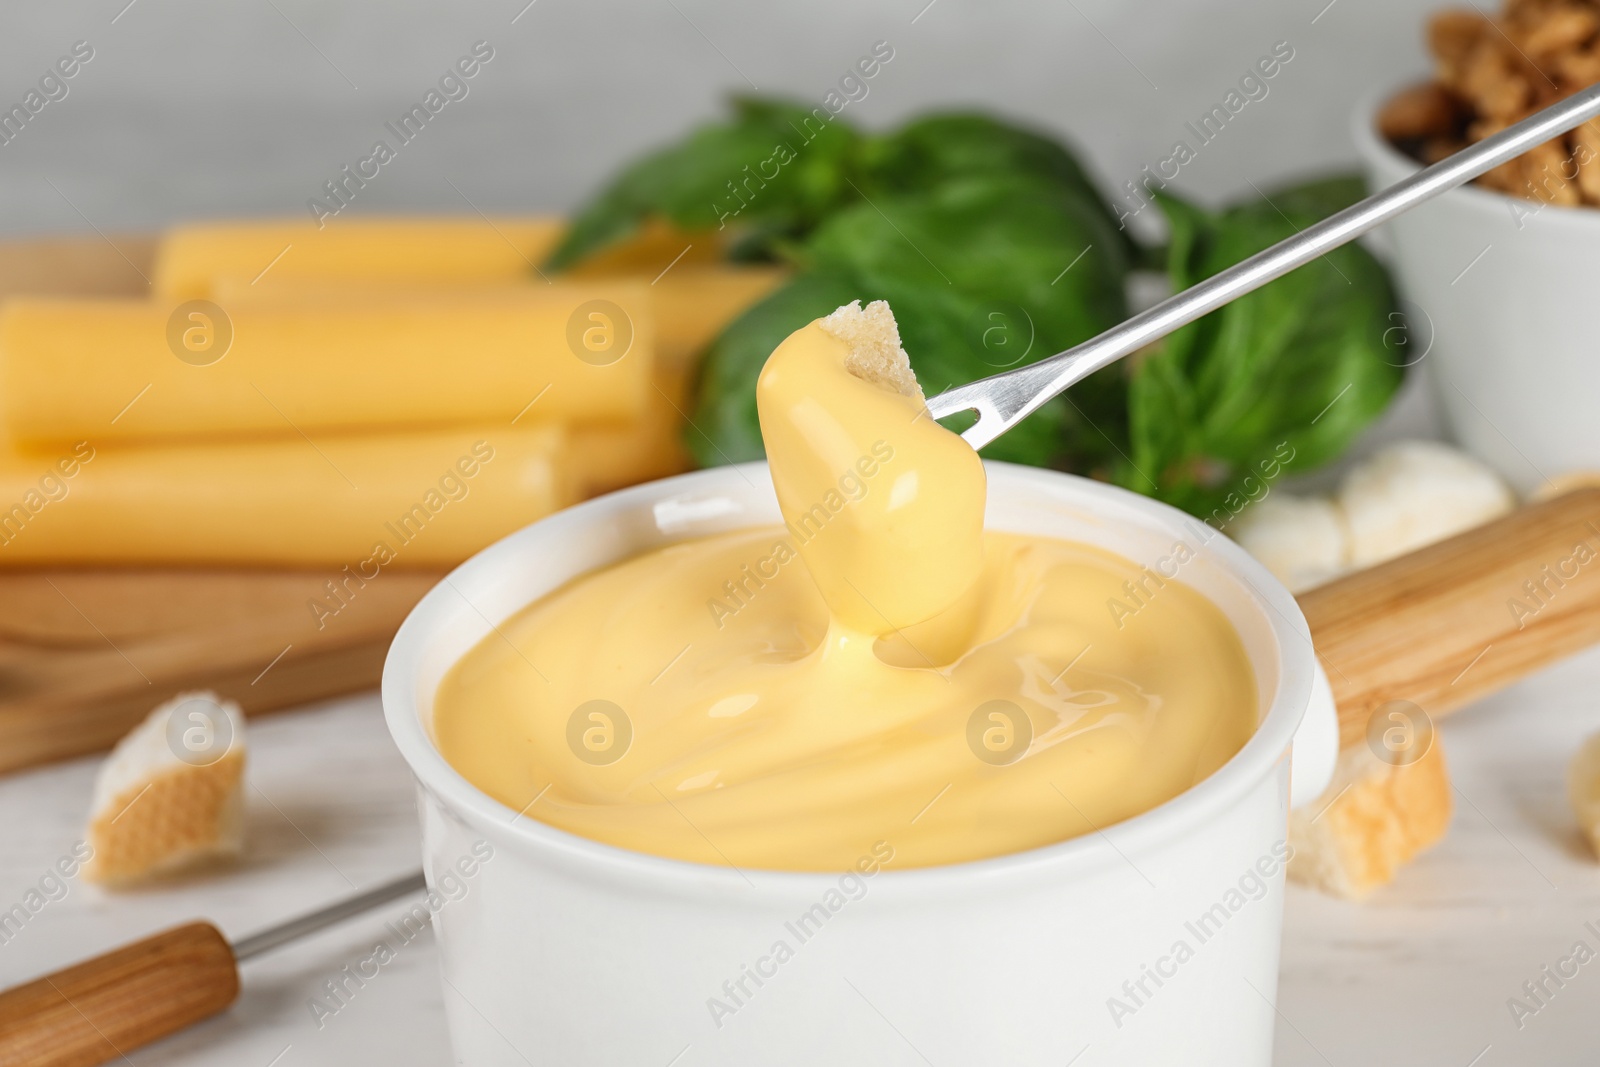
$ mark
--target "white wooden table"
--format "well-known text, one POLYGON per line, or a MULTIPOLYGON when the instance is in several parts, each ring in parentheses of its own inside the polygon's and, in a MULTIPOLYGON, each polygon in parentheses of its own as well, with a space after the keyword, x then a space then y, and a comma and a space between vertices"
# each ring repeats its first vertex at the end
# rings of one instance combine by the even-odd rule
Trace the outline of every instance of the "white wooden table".
MULTIPOLYGON (((1586 966, 1518 1030, 1506 1002, 1581 939, 1600 950, 1585 921, 1600 927, 1600 867, 1579 836, 1564 799, 1564 764, 1580 739, 1600 726, 1600 649, 1565 663, 1449 720, 1442 732, 1458 798, 1449 838, 1367 903, 1354 905, 1290 887, 1276 1058, 1284 1067, 1391 1064, 1489 1067, 1597 1063, 1600 1055, 1600 958, 1586 966)), ((240 867, 156 889, 113 895, 77 882, 0 949, 0 981, 6 985, 168 925, 206 916, 232 938, 407 871, 418 863, 416 814, 409 774, 387 737, 375 694, 255 720, 248 778, 249 853, 240 867)), ((242 999, 225 1015, 129 1057, 137 1066, 230 1064, 245 1067, 450 1062, 431 934, 420 936, 320 1028, 307 1003, 324 981, 365 955, 404 906, 397 903, 245 966, 242 999)), ((84 759, 0 779, 0 907, 10 908, 77 839, 97 760, 84 759)))

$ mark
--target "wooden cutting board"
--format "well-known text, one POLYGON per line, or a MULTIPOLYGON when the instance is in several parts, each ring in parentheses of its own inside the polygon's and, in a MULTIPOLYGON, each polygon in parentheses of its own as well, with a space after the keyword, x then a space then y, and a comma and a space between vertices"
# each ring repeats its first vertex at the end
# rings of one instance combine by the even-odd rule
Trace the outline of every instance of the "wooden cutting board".
MULTIPOLYGON (((212 688, 254 713, 292 706, 376 686, 389 640, 410 608, 440 577, 436 572, 385 571, 319 629, 306 601, 325 592, 323 572, 213 569, 0 569, 0 772, 105 749, 158 704, 185 689, 212 688)), ((156 239, 147 236, 80 237, 0 242, 0 298, 21 293, 142 297, 148 293, 156 239)))
POLYGON ((311 597, 326 597, 325 572, 155 569, 27 569, 0 573, 0 772, 107 748, 159 703, 186 689, 213 689, 255 714, 377 686, 387 646, 409 609, 439 580, 440 572, 387 571, 360 589, 336 614, 319 622, 307 605, 311 597))

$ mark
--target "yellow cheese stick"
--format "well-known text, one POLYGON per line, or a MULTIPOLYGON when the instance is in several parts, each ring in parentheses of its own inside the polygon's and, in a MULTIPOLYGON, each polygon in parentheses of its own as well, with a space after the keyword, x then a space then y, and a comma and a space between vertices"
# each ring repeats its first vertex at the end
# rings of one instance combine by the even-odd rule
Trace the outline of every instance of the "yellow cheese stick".
POLYGON ((312 219, 199 223, 177 226, 162 235, 152 281, 156 295, 184 299, 209 297, 212 279, 222 276, 285 279, 359 278, 398 283, 429 283, 447 279, 462 283, 511 279, 534 274, 534 266, 544 260, 566 227, 558 217, 484 218, 474 215, 457 217, 357 218, 333 221, 321 227, 312 219))
MULTIPOLYGON (((156 295, 186 299, 212 297, 215 280, 223 277, 294 282, 325 280, 442 286, 547 278, 538 270, 565 230, 566 221, 550 215, 489 219, 473 216, 355 218, 331 222, 320 228, 314 220, 263 220, 185 224, 168 230, 158 248, 153 284, 156 295)), ((666 269, 711 264, 721 260, 726 244, 716 232, 686 233, 658 220, 644 225, 636 235, 585 260, 573 273, 588 278, 639 272, 651 279, 666 269)))
POLYGON ((477 421, 508 423, 537 400, 540 420, 630 418, 646 404, 654 358, 650 301, 643 287, 585 282, 538 286, 499 296, 415 296, 404 301, 327 302, 295 306, 249 301, 227 312, 212 304, 19 298, 0 306, 0 417, 13 439, 25 443, 143 440, 199 436, 314 433, 325 430, 438 425, 477 421))
POLYGON ((733 231, 710 230, 691 232, 681 230, 661 219, 650 219, 630 237, 590 255, 568 272, 575 277, 598 277, 622 273, 643 273, 652 278, 670 268, 714 265, 724 260, 728 248, 727 235, 733 231))
POLYGON ((768 267, 736 267, 683 269, 679 267, 671 271, 650 286, 658 359, 661 364, 690 368, 706 347, 739 315, 778 287, 787 276, 784 270, 768 267))
POLYGON ((571 457, 569 468, 578 494, 587 497, 690 470, 694 464, 683 442, 684 423, 691 404, 688 395, 689 368, 661 367, 656 370, 654 400, 639 416, 627 421, 581 423, 570 426, 571 457))
POLYGON ((654 396, 645 411, 631 420, 620 422, 582 422, 571 426, 574 473, 580 492, 587 496, 690 470, 695 465, 683 441, 694 406, 692 388, 696 360, 705 348, 735 317, 781 283, 785 272, 770 268, 722 268, 673 272, 653 285, 658 364, 654 376, 654 396))
MULTIPOLYGON (((650 298, 657 361, 662 365, 689 366, 732 320, 778 286, 788 273, 776 267, 679 266, 654 279, 643 275, 623 275, 605 279, 619 284, 634 281, 645 286, 650 298)), ((226 276, 217 277, 211 287, 214 297, 222 306, 235 309, 249 302, 304 304, 363 301, 405 301, 440 294, 439 287, 389 283, 367 279, 286 279, 269 276, 258 280, 226 276)), ((487 283, 471 288, 475 295, 515 293, 547 285, 540 278, 487 283)))
POLYGON ((196 446, 101 447, 87 440, 55 452, 9 452, 0 456, 0 566, 31 564, 222 564, 348 567, 369 579, 381 568, 453 565, 493 541, 570 503, 564 432, 554 427, 523 428, 500 424, 391 435, 335 436, 196 446))

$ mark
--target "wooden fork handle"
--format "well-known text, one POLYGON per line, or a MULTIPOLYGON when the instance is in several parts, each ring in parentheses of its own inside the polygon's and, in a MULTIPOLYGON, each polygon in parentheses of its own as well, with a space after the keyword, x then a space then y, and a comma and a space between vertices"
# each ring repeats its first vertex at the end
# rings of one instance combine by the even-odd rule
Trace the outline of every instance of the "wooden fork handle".
POLYGON ((240 990, 234 953, 219 931, 208 923, 196 922, 174 928, 0 993, 0 1063, 17 1067, 88 1067, 124 1057, 130 1050, 164 1037, 227 1008, 240 990))
POLYGON ((1589 487, 1537 503, 1452 538, 1306 592, 1298 598, 1332 687, 1339 713, 1342 746, 1349 746, 1364 736, 1372 713, 1392 700, 1408 700, 1435 718, 1505 687, 1534 671, 1600 640, 1600 488, 1589 487))

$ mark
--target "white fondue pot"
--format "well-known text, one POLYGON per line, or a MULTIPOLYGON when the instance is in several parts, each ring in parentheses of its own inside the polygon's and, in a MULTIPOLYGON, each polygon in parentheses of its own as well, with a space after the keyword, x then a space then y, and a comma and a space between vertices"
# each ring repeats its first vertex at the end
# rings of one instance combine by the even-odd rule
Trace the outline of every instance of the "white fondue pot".
MULTIPOLYGON (((673 541, 781 521, 765 464, 713 469, 636 487, 572 508, 511 535, 463 564, 420 602, 398 633, 387 659, 381 690, 389 729, 418 779, 425 860, 431 886, 443 878, 456 890, 435 916, 449 1025, 457 1063, 485 1065, 944 1065, 1269 1064, 1273 1038, 1292 758, 1296 801, 1314 798, 1328 782, 1337 743, 1332 704, 1295 599, 1257 563, 1215 530, 1174 509, 1118 488, 1047 470, 988 463, 987 528, 1088 542, 1154 568, 1182 541, 1194 552, 1178 577, 1214 601, 1238 631, 1256 675, 1261 721, 1251 740, 1215 774, 1160 807, 1092 834, 1014 855, 941 867, 821 873, 738 870, 648 856, 574 836, 513 811, 476 789, 443 760, 429 736, 435 693, 447 669, 506 618, 575 577, 673 541)), ((899 815, 887 816, 883 837, 891 848, 899 815)))

